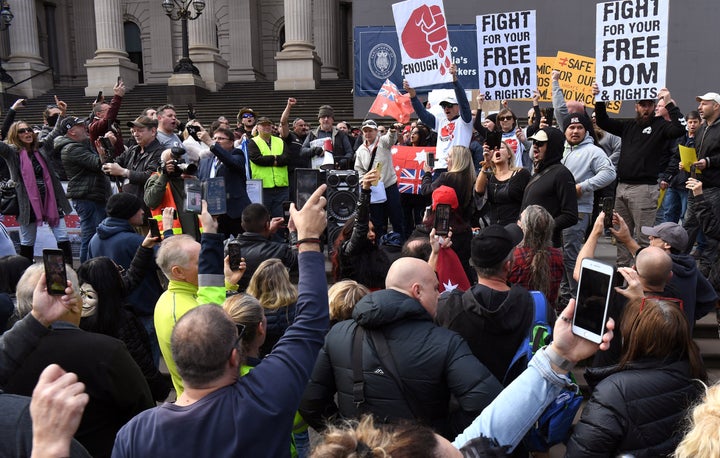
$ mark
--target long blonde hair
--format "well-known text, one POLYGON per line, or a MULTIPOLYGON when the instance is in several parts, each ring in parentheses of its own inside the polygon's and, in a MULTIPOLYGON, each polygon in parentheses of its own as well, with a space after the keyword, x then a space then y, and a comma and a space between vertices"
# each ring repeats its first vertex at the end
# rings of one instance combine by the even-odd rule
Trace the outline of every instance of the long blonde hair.
MULTIPOLYGON (((508 164, 509 170, 514 171, 519 170, 522 168, 515 165, 515 153, 508 143, 504 141, 501 141, 501 148, 504 148, 508 154, 508 164)), ((490 161, 493 172, 496 168, 496 164, 494 162, 490 161)))
POLYGON ((297 289, 290 281, 288 270, 282 263, 282 261, 276 258, 272 258, 264 261, 260 264, 251 278, 247 289, 247 293, 257 298, 261 304, 265 309, 273 310, 290 305, 296 302, 298 297, 297 289))
POLYGON ((29 148, 22 142, 20 141, 18 131, 20 125, 23 124, 28 128, 32 128, 27 122, 23 121, 15 121, 10 127, 5 141, 7 144, 15 146, 19 150, 27 149, 29 153, 38 150, 38 138, 37 133, 33 131, 33 141, 29 148))
POLYGON ((716 384, 707 389, 704 400, 693 408, 689 419, 687 433, 678 446, 673 456, 677 458, 712 457, 720 456, 720 385, 716 384))

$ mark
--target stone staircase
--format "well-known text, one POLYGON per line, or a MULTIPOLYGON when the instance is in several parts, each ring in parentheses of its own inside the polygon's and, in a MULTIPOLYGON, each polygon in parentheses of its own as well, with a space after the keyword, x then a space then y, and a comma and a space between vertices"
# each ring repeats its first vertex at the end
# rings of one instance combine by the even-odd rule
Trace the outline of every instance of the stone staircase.
MULTIPOLYGON (((206 126, 223 114, 234 125, 238 111, 245 106, 253 108, 258 116, 268 116, 277 123, 289 97, 295 97, 298 101, 291 113, 291 120, 299 116, 316 126, 319 105, 330 104, 335 109, 335 122, 346 121, 358 126, 362 120, 353 119, 353 82, 349 80, 322 81, 318 90, 288 91, 274 91, 273 82, 253 82, 229 83, 218 93, 209 93, 194 105, 198 120, 206 126)), ((83 88, 57 88, 39 97, 29 100, 26 107, 22 109, 17 118, 22 119, 32 124, 41 124, 43 111, 48 104, 54 103, 54 94, 68 104, 68 112, 79 117, 86 117, 90 113, 94 97, 85 97, 83 88)), ((153 85, 140 85, 125 94, 118 118, 123 126, 125 134, 125 122, 136 118, 145 107, 157 107, 167 102, 167 86, 153 85)), ((4 108, 10 107, 18 97, 10 94, 4 94, 4 108)), ((177 106, 177 114, 180 121, 185 121, 187 106, 177 106)), ((105 98, 109 103, 112 93, 106 93, 105 98)))

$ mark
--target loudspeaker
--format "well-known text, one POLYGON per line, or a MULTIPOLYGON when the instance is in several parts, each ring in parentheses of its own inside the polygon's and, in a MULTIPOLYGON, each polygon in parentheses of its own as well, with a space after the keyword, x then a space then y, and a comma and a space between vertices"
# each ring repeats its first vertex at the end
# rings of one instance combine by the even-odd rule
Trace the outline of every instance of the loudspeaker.
POLYGON ((328 226, 334 225, 341 226, 356 212, 359 195, 359 176, 357 171, 353 170, 328 170, 326 178, 327 190, 326 190, 328 226))

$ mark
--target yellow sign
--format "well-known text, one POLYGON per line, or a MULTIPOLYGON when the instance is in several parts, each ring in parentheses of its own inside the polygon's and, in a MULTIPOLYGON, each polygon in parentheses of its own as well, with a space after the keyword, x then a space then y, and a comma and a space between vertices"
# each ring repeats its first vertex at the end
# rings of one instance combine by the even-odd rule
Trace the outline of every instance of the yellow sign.
MULTIPOLYGON (((691 165, 698 161, 695 147, 689 147, 682 145, 678 145, 680 156, 680 160, 683 165, 683 169, 687 172, 691 172, 691 165)), ((701 170, 696 170, 696 173, 701 173, 701 170)))
MULTIPOLYGON (((559 85, 563 92, 565 100, 581 101, 586 107, 594 107, 594 96, 592 93, 592 85, 595 81, 595 58, 570 53, 562 51, 558 51, 554 64, 554 69, 560 72, 559 81, 559 85)), ((606 102, 607 111, 614 113, 620 112, 621 102, 617 101, 606 102)))

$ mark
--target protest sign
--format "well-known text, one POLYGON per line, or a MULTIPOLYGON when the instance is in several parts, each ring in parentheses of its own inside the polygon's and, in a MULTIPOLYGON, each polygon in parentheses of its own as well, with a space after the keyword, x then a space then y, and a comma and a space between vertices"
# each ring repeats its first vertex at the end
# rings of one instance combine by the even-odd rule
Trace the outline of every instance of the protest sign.
MULTIPOLYGON (((541 56, 536 56, 537 78, 537 88, 540 95, 539 102, 552 102, 551 83, 551 74, 554 67, 555 57, 541 56)), ((533 97, 518 99, 520 100, 527 101, 531 101, 533 97)))
POLYGON ((597 4, 596 15, 596 76, 600 91, 597 97, 597 101, 655 99, 659 89, 665 86, 668 30, 668 0, 625 0, 597 4))
POLYGON ((412 87, 421 87, 441 83, 452 82, 452 75, 448 72, 452 64, 452 59, 447 27, 444 14, 443 4, 441 0, 408 0, 403 2, 392 5, 396 28, 401 50, 403 75, 412 87))
POLYGON ((486 100, 515 99, 531 98, 537 86, 536 48, 535 46, 536 26, 536 10, 525 11, 501 13, 477 16, 476 20, 478 49, 478 59, 480 64, 479 87, 484 92, 486 100))
MULTIPOLYGON (((561 51, 557 52, 554 68, 559 72, 559 77, 558 82, 563 94, 565 100, 581 101, 586 107, 594 107, 594 97, 592 93, 592 85, 595 81, 595 70, 596 58, 584 56, 561 51)), ((606 101, 607 112, 618 113, 622 102, 606 101)))

